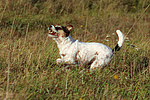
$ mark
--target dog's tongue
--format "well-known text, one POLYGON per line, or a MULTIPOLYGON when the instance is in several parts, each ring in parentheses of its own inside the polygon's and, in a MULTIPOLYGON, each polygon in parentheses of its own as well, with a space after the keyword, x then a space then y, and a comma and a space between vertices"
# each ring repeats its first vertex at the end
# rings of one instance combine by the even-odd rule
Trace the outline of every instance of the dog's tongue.
POLYGON ((59 37, 59 34, 58 34, 54 32, 49 32, 50 35, 54 35, 59 37))

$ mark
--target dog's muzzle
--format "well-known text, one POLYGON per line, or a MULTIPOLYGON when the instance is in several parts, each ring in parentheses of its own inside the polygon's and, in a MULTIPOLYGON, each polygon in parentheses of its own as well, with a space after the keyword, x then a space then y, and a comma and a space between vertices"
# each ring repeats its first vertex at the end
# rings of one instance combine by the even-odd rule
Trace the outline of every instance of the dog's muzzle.
POLYGON ((49 33, 48 35, 51 37, 59 37, 59 34, 53 30, 56 28, 52 25, 51 25, 48 27, 49 33))

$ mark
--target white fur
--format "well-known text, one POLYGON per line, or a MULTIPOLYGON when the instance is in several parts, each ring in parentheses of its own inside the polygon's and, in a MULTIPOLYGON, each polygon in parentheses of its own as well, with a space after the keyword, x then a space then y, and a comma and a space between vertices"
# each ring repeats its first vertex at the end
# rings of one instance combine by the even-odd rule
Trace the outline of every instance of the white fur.
POLYGON ((59 64, 62 63, 75 64, 86 65, 93 59, 95 59, 91 65, 90 69, 94 69, 98 67, 102 67, 108 64, 110 61, 113 55, 112 49, 107 46, 100 43, 88 43, 80 42, 77 40, 73 40, 70 35, 69 37, 65 38, 64 41, 59 44, 55 38, 54 40, 56 41, 60 52, 59 53, 61 57, 62 58, 57 59, 57 63, 59 64), (66 56, 63 56, 64 55, 66 56))
MULTIPOLYGON (((99 43, 91 42, 92 43, 87 43, 81 42, 77 40, 74 40, 70 35, 67 37, 63 37, 59 36, 58 38, 53 38, 53 40, 55 40, 59 49, 59 53, 61 57, 62 58, 58 58, 56 61, 58 64, 63 63, 65 63, 73 65, 77 64, 78 65, 84 65, 84 66, 89 64, 90 63, 91 63, 90 68, 90 70, 98 68, 102 68, 108 64, 109 64, 113 56, 113 50, 109 47, 103 44, 99 43)), ((119 30, 117 30, 118 38, 119 36, 118 46, 121 47, 124 41, 124 37, 122 32, 119 30)))
POLYGON ((119 46, 121 47, 123 45, 124 41, 124 37, 123 33, 119 30, 117 30, 116 33, 117 33, 119 38, 118 45, 119 46))

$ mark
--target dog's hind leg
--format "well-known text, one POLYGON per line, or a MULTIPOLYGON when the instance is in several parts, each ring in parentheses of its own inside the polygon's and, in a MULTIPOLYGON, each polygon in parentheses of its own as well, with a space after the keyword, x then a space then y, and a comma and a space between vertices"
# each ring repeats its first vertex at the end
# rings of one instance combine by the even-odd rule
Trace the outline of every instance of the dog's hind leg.
POLYGON ((105 67, 105 63, 103 59, 99 60, 96 60, 92 63, 90 67, 90 71, 92 71, 99 68, 101 69, 104 65, 105 67))

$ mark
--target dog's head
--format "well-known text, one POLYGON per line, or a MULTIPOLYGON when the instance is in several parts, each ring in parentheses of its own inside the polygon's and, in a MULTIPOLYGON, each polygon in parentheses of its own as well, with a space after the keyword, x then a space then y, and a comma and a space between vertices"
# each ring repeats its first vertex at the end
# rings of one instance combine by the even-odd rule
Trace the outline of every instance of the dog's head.
POLYGON ((71 25, 65 26, 67 27, 58 25, 53 26, 55 25, 50 25, 48 29, 49 31, 48 37, 49 36, 53 38, 57 38, 62 37, 63 38, 64 36, 64 38, 69 36, 71 29, 72 31, 73 26, 71 25))

